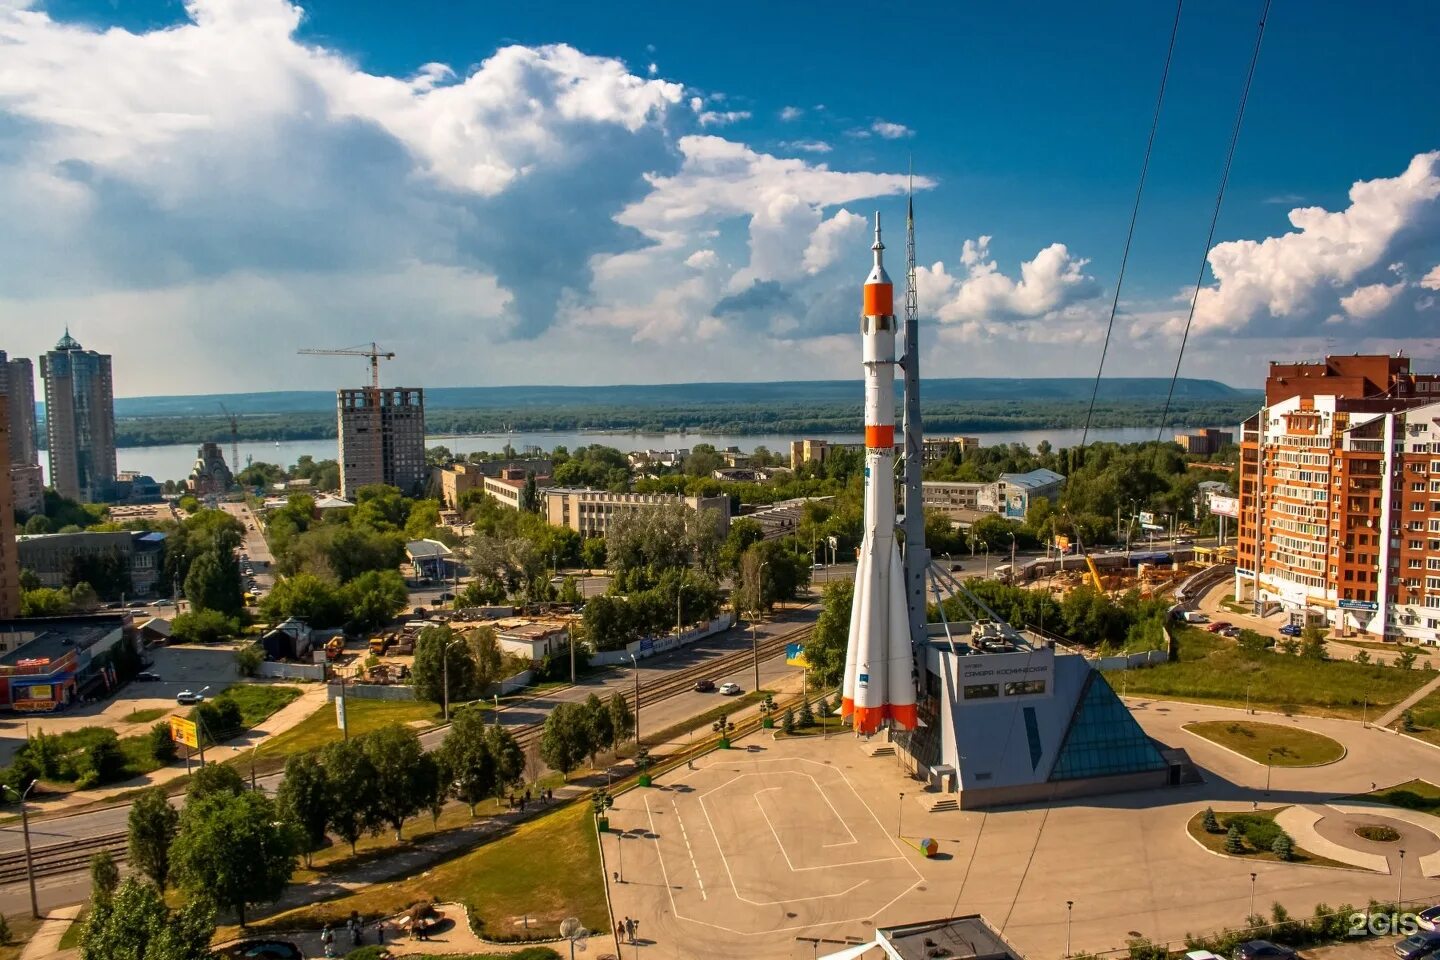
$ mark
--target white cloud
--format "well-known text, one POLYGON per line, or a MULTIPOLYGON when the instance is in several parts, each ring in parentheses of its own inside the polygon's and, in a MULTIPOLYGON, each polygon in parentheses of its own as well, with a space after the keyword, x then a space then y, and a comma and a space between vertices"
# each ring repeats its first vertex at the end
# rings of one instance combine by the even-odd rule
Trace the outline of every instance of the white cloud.
POLYGON ((1355 319, 1368 319, 1379 315, 1389 308, 1406 286, 1403 281, 1393 284, 1377 283, 1358 287, 1349 295, 1341 297, 1339 302, 1346 314, 1355 319))
POLYGON ((1093 297, 1099 292, 1094 280, 1082 271, 1088 260, 1072 256, 1064 244, 1054 243, 1044 248, 1032 259, 1021 264, 1019 280, 1013 279, 1000 272, 989 251, 990 236, 964 241, 961 263, 966 271, 965 277, 954 280, 954 292, 936 312, 941 321, 1027 319, 1042 318, 1081 300, 1093 297))
POLYGON ((830 153, 833 149, 829 143, 817 140, 798 140, 796 141, 783 141, 780 145, 782 149, 819 154, 830 153))
POLYGON ((805 272, 814 275, 834 263, 848 243, 862 247, 868 221, 865 217, 853 214, 841 207, 830 219, 822 221, 813 231, 803 256, 805 272))
POLYGON ((647 74, 652 77, 656 76, 659 71, 658 64, 654 62, 648 63, 647 74))
POLYGON ((712 249, 702 249, 694 252, 685 259, 685 265, 695 269, 709 269, 719 264, 718 254, 712 249))
POLYGON ((797 106, 784 106, 778 115, 780 119, 787 122, 796 120, 802 117, 806 111, 802 108, 797 106))
MULTIPOLYGON (((1216 244, 1208 258, 1217 283, 1200 291, 1195 320, 1196 331, 1240 331, 1263 319, 1287 319, 1298 322, 1335 314, 1341 289, 1366 282, 1403 254, 1410 238, 1434 221, 1440 190, 1440 151, 1417 155, 1400 176, 1355 182, 1349 193, 1350 206, 1336 213, 1319 207, 1296 208, 1288 216, 1296 231, 1258 241, 1240 240, 1216 244)), ((1365 294, 1358 301, 1361 310, 1376 294, 1365 294)))
POLYGON ((913 131, 905 125, 877 119, 870 127, 871 131, 883 138, 892 140, 905 138, 913 135, 913 131))
POLYGON ((1422 288, 1430 290, 1440 290, 1440 265, 1436 265, 1429 270, 1418 283, 1422 288))

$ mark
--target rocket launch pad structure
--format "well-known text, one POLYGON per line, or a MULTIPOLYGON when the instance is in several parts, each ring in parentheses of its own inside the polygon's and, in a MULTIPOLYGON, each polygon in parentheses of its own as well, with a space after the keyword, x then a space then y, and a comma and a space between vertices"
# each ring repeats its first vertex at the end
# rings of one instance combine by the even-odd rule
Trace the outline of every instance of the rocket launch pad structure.
MULTIPOLYGON (((854 731, 870 735, 886 724, 909 731, 917 725, 916 671, 912 629, 916 612, 907 600, 907 567, 902 561, 896 534, 895 487, 895 412, 896 324, 892 283, 884 267, 880 219, 876 213, 872 269, 864 284, 861 323, 865 400, 864 526, 862 542, 858 553, 842 697, 842 715, 852 717, 854 731)), ((907 404, 906 427, 906 450, 920 450, 918 402, 913 419, 907 404)), ((923 633, 925 623, 922 579, 918 624, 923 633)), ((923 554, 923 520, 918 547, 923 554)))

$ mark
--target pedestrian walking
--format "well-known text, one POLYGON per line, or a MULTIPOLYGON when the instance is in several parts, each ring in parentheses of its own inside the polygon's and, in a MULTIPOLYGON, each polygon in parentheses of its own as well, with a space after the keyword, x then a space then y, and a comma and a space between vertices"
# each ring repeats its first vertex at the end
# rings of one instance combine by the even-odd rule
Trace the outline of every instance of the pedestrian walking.
POLYGON ((377 943, 381 945, 385 944, 385 924, 383 919, 381 919, 376 921, 377 943))
POLYGON ((623 921, 618 921, 615 932, 617 941, 617 945, 625 940, 625 926, 623 921))

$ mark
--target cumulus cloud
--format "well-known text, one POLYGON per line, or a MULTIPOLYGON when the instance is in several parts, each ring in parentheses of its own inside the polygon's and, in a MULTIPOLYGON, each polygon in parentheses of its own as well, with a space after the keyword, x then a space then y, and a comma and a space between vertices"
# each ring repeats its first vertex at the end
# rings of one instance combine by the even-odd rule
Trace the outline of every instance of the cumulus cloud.
POLYGON ((1208 258, 1216 283, 1199 291, 1194 325, 1198 332, 1236 332, 1252 330, 1269 333, 1302 330, 1306 324, 1343 312, 1354 318, 1374 320, 1398 310, 1406 302, 1401 285, 1382 283, 1390 265, 1403 261, 1418 248, 1433 247, 1440 208, 1440 151, 1417 155, 1399 176, 1356 182, 1349 191, 1349 206, 1336 212, 1317 207, 1295 208, 1288 215, 1294 231, 1260 240, 1237 240, 1216 244, 1208 258))
POLYGON ((796 120, 802 117, 806 111, 802 108, 797 106, 786 106, 781 109, 779 115, 780 119, 787 122, 796 120))
POLYGON ((806 272, 813 275, 833 264, 848 244, 855 244, 863 240, 868 222, 866 218, 841 208, 831 218, 820 223, 813 232, 803 255, 803 264, 806 272))
POLYGON ((1436 265, 1429 270, 1418 283, 1423 288, 1429 290, 1435 290, 1440 291, 1440 265, 1436 265))
POLYGON ((885 139, 900 139, 912 136, 914 132, 905 125, 878 119, 872 123, 870 130, 877 135, 885 139))
POLYGON ((1099 294, 1098 284, 1083 270, 1089 260, 1073 256, 1064 243, 1053 243, 1041 250, 1033 259, 1022 262, 1018 280, 1000 271, 989 250, 990 235, 964 241, 961 258, 964 276, 948 277, 942 264, 934 271, 932 293, 944 291, 943 303, 935 312, 941 321, 1029 320, 1047 317, 1080 301, 1093 298, 1099 294))
POLYGON ((797 140, 793 141, 785 141, 780 144, 781 148, 787 150, 818 154, 830 153, 833 149, 829 143, 817 140, 797 140))
POLYGON ((447 64, 426 63, 394 77, 367 72, 341 53, 296 36, 303 12, 287 0, 188 0, 184 21, 140 32, 63 21, 37 7, 0 2, 0 216, 11 227, 0 234, 0 308, 20 332, 17 352, 35 352, 52 344, 66 318, 75 319, 92 346, 116 352, 119 393, 142 391, 144 357, 122 349, 126 342, 192 343, 168 386, 177 390, 253 387, 292 367, 275 359, 293 346, 388 339, 402 356, 389 369, 396 380, 433 383, 554 377, 565 356, 540 362, 523 342, 561 322, 586 346, 577 379, 597 377, 597 356, 619 365, 605 376, 643 378, 626 344, 716 336, 744 312, 725 300, 775 282, 777 301, 795 303, 784 323, 801 323, 817 297, 798 284, 817 282, 837 255, 828 232, 841 230, 843 204, 901 192, 900 175, 835 171, 696 132, 748 119, 749 111, 722 109, 719 93, 689 101, 681 84, 658 79, 655 64, 631 72, 622 61, 561 45, 500 47, 462 74, 447 64), (432 346, 441 337, 453 347, 437 355, 432 346))

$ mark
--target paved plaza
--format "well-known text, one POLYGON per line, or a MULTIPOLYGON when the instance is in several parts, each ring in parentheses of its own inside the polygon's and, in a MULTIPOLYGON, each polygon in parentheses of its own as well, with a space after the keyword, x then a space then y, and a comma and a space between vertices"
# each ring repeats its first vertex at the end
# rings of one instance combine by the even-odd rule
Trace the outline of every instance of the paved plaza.
MULTIPOLYGON (((1163 942, 1239 924, 1253 906, 1264 913, 1275 900, 1302 916, 1322 902, 1335 906, 1403 895, 1440 900, 1440 878, 1422 876, 1416 856, 1406 858, 1403 879, 1396 850, 1372 844, 1370 871, 1231 859, 1206 851, 1185 832, 1188 819, 1208 805, 1222 811, 1297 804, 1318 810, 1327 799, 1421 777, 1440 781, 1440 749, 1350 721, 1262 716, 1256 719, 1314 729, 1345 744, 1347 756, 1328 767, 1272 769, 1267 797, 1264 767, 1180 729, 1195 720, 1241 719, 1244 711, 1177 703, 1130 700, 1131 711, 1153 737, 1188 750, 1205 775, 1205 784, 980 812, 928 813, 916 797, 922 786, 904 774, 896 758, 869 757, 852 737, 781 739, 757 734, 658 778, 653 789, 632 790, 617 798, 604 848, 615 914, 639 919, 639 954, 660 957, 803 958, 873 934, 874 926, 981 912, 1029 957, 1061 957, 1069 935, 1073 952, 1115 949, 1136 934, 1163 942), (938 840, 941 856, 926 860, 915 847, 923 837, 938 840), (1068 926, 1066 900, 1075 901, 1068 926)), ((1428 853, 1440 846, 1422 818, 1415 853, 1428 853)), ((1321 834, 1339 835, 1321 819, 1321 834)))

